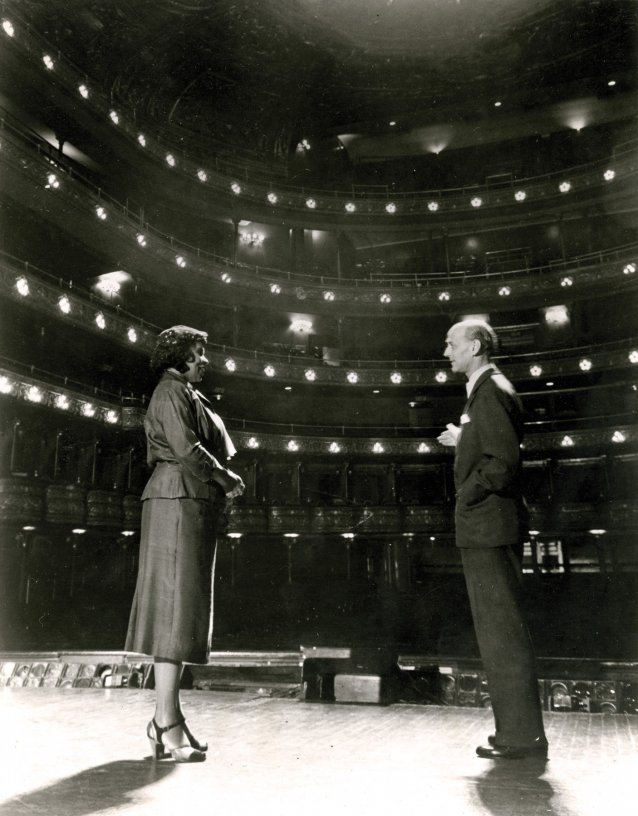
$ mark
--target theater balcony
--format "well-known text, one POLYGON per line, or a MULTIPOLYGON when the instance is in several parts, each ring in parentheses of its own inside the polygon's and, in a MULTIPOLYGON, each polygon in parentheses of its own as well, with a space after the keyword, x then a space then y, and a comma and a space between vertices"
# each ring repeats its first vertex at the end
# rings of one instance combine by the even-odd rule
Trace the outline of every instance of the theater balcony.
POLYGON ((465 390, 441 354, 448 326, 468 314, 489 319, 501 341, 496 363, 517 388, 526 409, 522 462, 530 521, 525 542, 523 584, 540 655, 634 661, 636 624, 630 610, 638 575, 637 516, 638 226, 635 192, 638 164, 631 14, 627 4, 597 3, 613 22, 603 56, 593 7, 561 2, 553 15, 539 2, 525 17, 512 1, 501 21, 489 11, 490 49, 473 41, 476 11, 464 5, 456 27, 402 29, 401 48, 380 34, 371 56, 318 24, 301 2, 306 38, 280 17, 280 3, 259 3, 245 19, 225 0, 212 9, 166 2, 155 15, 145 4, 87 4, 6 1, 3 6, 0 138, 2 241, 0 248, 0 578, 4 607, 0 649, 121 649, 136 574, 141 492, 148 477, 142 422, 154 384, 147 361, 159 331, 178 322, 208 330, 210 367, 201 389, 216 403, 239 450, 234 464, 248 488, 231 506, 216 560, 216 648, 289 650, 311 645, 394 644, 412 654, 476 655, 454 533, 452 456, 436 438, 463 410, 465 390), (187 49, 169 23, 177 5, 187 49), (454 31, 464 58, 450 60, 454 31))

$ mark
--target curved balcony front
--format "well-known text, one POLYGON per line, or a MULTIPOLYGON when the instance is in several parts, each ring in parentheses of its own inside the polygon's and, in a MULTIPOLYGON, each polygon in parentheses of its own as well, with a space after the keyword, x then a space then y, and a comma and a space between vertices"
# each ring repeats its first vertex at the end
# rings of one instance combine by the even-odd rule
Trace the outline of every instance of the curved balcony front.
POLYGON ((47 147, 43 154, 40 145, 20 145, 10 137, 3 145, 0 157, 6 169, 6 192, 13 200, 38 211, 48 221, 67 233, 72 223, 77 239, 97 249, 106 242, 114 253, 136 271, 139 282, 150 292, 184 290, 184 273, 198 290, 199 303, 211 305, 244 303, 271 310, 286 308, 326 314, 387 315, 445 314, 480 310, 495 311, 561 302, 567 292, 574 299, 636 287, 636 244, 625 245, 545 266, 474 275, 425 276, 408 284, 405 280, 393 281, 356 280, 348 282, 241 264, 181 243, 173 237, 156 232, 121 205, 64 168, 47 147))

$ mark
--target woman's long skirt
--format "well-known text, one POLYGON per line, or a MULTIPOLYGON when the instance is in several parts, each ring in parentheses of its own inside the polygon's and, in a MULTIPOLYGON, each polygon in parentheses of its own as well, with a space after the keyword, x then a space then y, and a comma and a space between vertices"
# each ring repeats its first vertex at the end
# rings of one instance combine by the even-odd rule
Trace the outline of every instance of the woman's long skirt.
POLYGON ((212 591, 217 525, 219 509, 210 501, 187 498, 150 498, 143 502, 138 576, 126 641, 126 650, 184 662, 207 663, 212 631, 212 591))

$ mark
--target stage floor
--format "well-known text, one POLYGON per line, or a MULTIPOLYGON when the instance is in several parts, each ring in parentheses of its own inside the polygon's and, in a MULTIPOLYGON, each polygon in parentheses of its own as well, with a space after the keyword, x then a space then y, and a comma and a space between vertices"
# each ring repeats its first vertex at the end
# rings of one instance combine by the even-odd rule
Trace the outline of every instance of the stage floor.
POLYGON ((136 816, 191 813, 244 814, 330 814, 428 813, 438 816, 600 816, 601 812, 624 816, 636 813, 636 773, 638 769, 638 716, 564 713, 544 715, 551 753, 547 765, 531 760, 489 761, 476 758, 474 749, 491 730, 491 712, 483 709, 411 705, 385 707, 303 702, 296 699, 267 697, 251 692, 182 691, 184 707, 194 734, 210 742, 207 762, 189 765, 151 761, 144 730, 152 709, 152 690, 98 689, 3 688, 0 692, 1 737, 0 816, 72 816, 129 814, 136 816))

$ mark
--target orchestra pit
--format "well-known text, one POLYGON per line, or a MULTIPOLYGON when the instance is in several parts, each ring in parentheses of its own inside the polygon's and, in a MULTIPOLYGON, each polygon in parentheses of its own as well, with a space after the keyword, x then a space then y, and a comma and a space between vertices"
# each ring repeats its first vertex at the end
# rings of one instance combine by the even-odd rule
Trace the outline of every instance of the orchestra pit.
MULTIPOLYGON (((0 816, 176 813, 363 814, 428 811, 443 816, 590 816, 634 814, 638 744, 638 502, 635 495, 638 454, 638 253, 636 44, 638 7, 633 0, 3 0, 0 7, 0 705, 2 712, 0 816), (126 646, 136 582, 147 566, 141 495, 150 477, 144 422, 158 380, 148 363, 162 332, 173 326, 195 327, 209 334, 193 417, 213 417, 218 440, 224 427, 237 450, 229 465, 239 488, 220 516, 212 582, 212 641, 203 661, 186 660, 179 694, 192 734, 177 748, 147 721, 166 683, 166 665, 126 646), (466 318, 488 323, 499 337, 492 358, 522 401, 521 488, 529 517, 522 526, 521 602, 536 654, 538 694, 549 748, 510 750, 493 720, 498 697, 481 658, 455 524, 455 449, 438 438, 450 423, 464 425, 456 446, 469 445, 466 377, 445 348, 449 328, 466 318)), ((517 665, 515 645, 501 641, 500 672, 517 665)))

